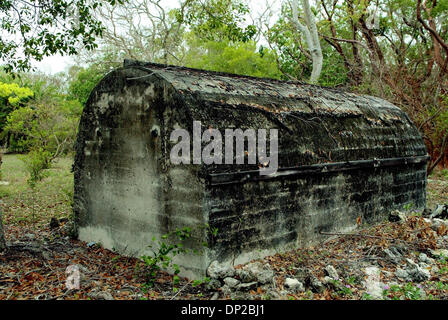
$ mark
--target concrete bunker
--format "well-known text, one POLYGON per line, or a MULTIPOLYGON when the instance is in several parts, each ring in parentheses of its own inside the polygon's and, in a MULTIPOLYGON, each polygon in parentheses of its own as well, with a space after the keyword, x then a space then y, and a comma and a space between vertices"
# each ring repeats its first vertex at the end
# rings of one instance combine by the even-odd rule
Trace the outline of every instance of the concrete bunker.
POLYGON ((321 240, 321 231, 346 231, 354 228, 358 217, 370 223, 382 220, 392 209, 401 209, 408 204, 419 210, 425 207, 427 152, 421 135, 405 113, 395 106, 381 99, 307 84, 249 77, 134 61, 125 61, 124 66, 109 73, 93 90, 82 115, 76 144, 74 209, 77 233, 81 240, 98 242, 108 248, 113 248, 125 254, 137 256, 147 253, 153 237, 159 237, 177 228, 189 226, 196 230, 186 246, 204 250, 201 255, 178 256, 177 262, 186 276, 201 277, 212 260, 236 264, 321 240), (193 121, 200 121, 205 128, 228 129, 278 129, 278 171, 270 175, 259 175, 259 164, 181 164, 175 165, 170 162, 170 151, 175 143, 170 140, 170 132, 179 127, 193 133, 193 121), (214 236, 204 228, 193 228, 202 225, 219 229, 214 236))

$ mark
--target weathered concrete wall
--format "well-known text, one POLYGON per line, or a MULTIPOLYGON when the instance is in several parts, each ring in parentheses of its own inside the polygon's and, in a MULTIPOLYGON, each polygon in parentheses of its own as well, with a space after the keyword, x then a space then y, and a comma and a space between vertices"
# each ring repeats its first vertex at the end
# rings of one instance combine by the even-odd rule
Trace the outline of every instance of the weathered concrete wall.
POLYGON ((354 227, 358 216, 367 222, 380 221, 391 210, 412 203, 415 208, 424 208, 426 181, 425 160, 426 151, 422 138, 405 113, 389 103, 373 97, 359 96, 341 91, 302 84, 259 79, 142 63, 133 63, 109 74, 92 93, 82 116, 76 147, 75 171, 75 212, 80 240, 100 242, 107 247, 137 256, 148 252, 146 247, 154 236, 158 238, 176 228, 191 227, 196 231, 186 245, 190 249, 203 250, 203 255, 179 256, 176 262, 183 267, 184 275, 202 277, 207 266, 214 259, 240 264, 256 257, 321 240, 319 232, 349 230, 354 227), (193 121, 201 121, 205 128, 226 129, 279 129, 279 174, 262 181, 257 180, 258 165, 174 165, 168 160, 173 143, 169 141, 170 132, 181 127, 192 133, 193 121), (219 230, 214 237, 203 228, 206 224, 219 230), (249 179, 243 183, 239 179, 248 172, 249 179), (201 247, 204 241, 208 242, 208 249, 201 247))
MULTIPOLYGON (((91 96, 82 117, 76 146, 77 152, 74 166, 75 178, 75 211, 79 240, 100 242, 104 247, 134 256, 139 256, 151 253, 147 245, 153 245, 153 237, 159 239, 170 231, 187 226, 204 225, 201 201, 205 190, 197 177, 179 167, 166 167, 167 160, 162 151, 166 146, 163 137, 166 133, 163 125, 165 108, 160 99, 168 88, 154 78, 150 85, 126 85, 122 80, 135 74, 111 74, 91 96)), ((193 255, 181 256, 182 261, 176 261, 184 266, 182 274, 188 276, 200 274, 206 267, 204 260, 206 255, 201 256, 193 255)), ((187 245, 191 249, 200 249, 204 237, 202 233, 197 231, 187 245)))
POLYGON ((218 236, 212 239, 214 250, 213 254, 218 260, 242 263, 255 258, 287 249, 311 244, 326 238, 320 232, 349 231, 356 227, 356 219, 360 216, 363 222, 372 223, 385 219, 388 212, 394 208, 402 210, 404 205, 413 203, 413 208, 425 208, 426 168, 424 164, 400 167, 360 170, 331 173, 306 174, 292 178, 267 181, 249 182, 242 184, 232 184, 213 187, 207 194, 210 208, 209 223, 211 227, 220 229, 218 236))

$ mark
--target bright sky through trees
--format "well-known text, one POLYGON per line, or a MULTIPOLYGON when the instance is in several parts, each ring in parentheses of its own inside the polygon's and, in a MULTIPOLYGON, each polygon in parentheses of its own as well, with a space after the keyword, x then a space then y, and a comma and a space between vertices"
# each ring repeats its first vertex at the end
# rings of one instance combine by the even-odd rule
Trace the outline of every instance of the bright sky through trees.
MULTIPOLYGON (((37 70, 38 71, 43 72, 47 74, 54 74, 67 71, 70 66, 77 63, 73 57, 67 56, 62 56, 58 54, 50 57, 45 57, 42 61, 33 63, 37 70)), ((256 16, 262 13, 266 9, 267 5, 265 0, 247 0, 247 2, 253 15, 256 16)), ((178 0, 162 0, 161 3, 164 7, 169 8, 174 8, 178 7, 178 0)), ((281 5, 282 1, 267 0, 273 12, 274 13, 280 10, 281 5)), ((260 39, 259 43, 264 44, 263 39, 260 39)), ((275 19, 275 14, 274 16, 271 22, 273 23, 275 19)))

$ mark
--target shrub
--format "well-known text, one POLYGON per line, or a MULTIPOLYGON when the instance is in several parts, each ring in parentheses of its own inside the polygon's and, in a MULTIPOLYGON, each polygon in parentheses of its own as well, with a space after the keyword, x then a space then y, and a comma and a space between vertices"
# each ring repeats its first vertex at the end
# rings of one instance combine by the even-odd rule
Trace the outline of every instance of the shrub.
MULTIPOLYGON (((153 287, 158 273, 161 269, 174 268, 174 275, 173 279, 176 284, 179 280, 178 275, 180 271, 179 266, 173 263, 172 259, 177 255, 186 253, 189 251, 183 247, 183 242, 191 236, 191 229, 187 227, 181 229, 177 229, 167 234, 163 235, 161 240, 157 241, 157 249, 153 249, 153 245, 149 245, 153 253, 152 256, 142 256, 141 258, 148 269, 146 276, 146 285, 153 287), (166 243, 167 240, 173 237, 177 238, 176 243, 166 243)), ((153 238, 153 242, 156 243, 156 238, 153 238)))
POLYGON ((24 162, 26 170, 30 176, 27 182, 31 187, 35 187, 36 183, 44 178, 44 170, 50 168, 51 164, 52 154, 48 151, 46 151, 41 148, 31 150, 28 154, 20 157, 20 159, 24 162))

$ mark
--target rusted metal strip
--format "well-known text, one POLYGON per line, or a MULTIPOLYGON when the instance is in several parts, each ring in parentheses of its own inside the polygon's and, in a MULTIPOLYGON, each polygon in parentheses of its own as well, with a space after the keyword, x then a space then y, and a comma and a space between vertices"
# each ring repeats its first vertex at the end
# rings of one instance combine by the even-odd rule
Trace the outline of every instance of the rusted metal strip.
POLYGON ((414 164, 425 163, 431 158, 427 155, 423 156, 408 157, 392 158, 364 160, 359 160, 343 162, 325 163, 293 167, 283 168, 279 168, 276 173, 269 175, 260 175, 260 170, 251 170, 235 172, 218 173, 210 174, 208 176, 208 181, 210 185, 215 186, 242 183, 250 181, 262 181, 275 179, 283 177, 292 177, 298 175, 310 174, 329 173, 361 169, 381 168, 414 164))

